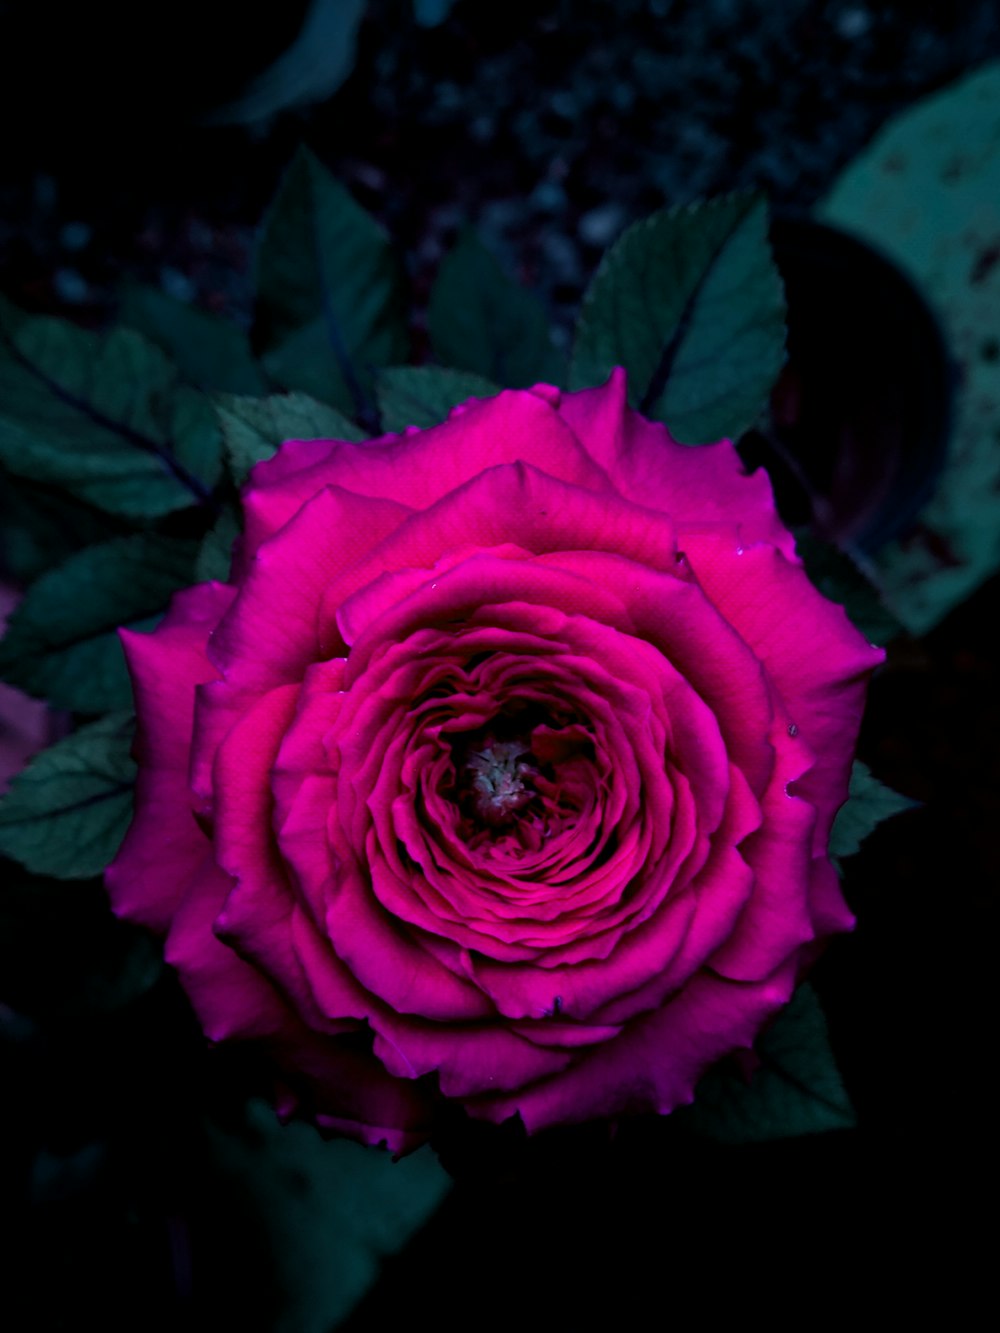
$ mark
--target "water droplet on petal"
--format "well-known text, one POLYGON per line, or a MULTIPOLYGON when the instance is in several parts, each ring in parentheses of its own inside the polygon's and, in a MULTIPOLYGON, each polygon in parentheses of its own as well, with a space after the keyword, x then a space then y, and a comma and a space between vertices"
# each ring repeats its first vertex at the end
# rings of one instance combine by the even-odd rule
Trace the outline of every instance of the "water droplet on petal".
POLYGON ((788 727, 788 736, 795 738, 798 734, 798 728, 795 723, 791 723, 788 727))
POLYGON ((735 553, 738 556, 742 556, 744 553, 744 548, 741 546, 737 546, 735 553))

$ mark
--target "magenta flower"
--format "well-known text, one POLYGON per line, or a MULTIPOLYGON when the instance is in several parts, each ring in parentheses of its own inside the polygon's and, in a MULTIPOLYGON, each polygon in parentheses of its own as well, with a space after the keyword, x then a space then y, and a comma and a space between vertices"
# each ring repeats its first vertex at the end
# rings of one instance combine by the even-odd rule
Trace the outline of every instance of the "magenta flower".
POLYGON ((683 1105, 710 1064, 749 1044, 786 1001, 820 941, 852 924, 826 851, 832 818, 844 800, 868 674, 883 656, 811 585, 777 516, 765 474, 746 475, 730 443, 688 449, 626 407, 623 372, 601 388, 566 394, 545 386, 464 404, 443 425, 370 442, 292 441, 255 469, 243 498, 246 527, 231 580, 185 591, 153 634, 123 633, 137 698, 139 779, 135 820, 107 879, 116 911, 167 935, 166 950, 210 1039, 260 1042, 280 1075, 279 1110, 311 1117, 323 1128, 404 1151, 426 1139, 442 1097, 494 1122, 519 1113, 528 1129, 683 1105))

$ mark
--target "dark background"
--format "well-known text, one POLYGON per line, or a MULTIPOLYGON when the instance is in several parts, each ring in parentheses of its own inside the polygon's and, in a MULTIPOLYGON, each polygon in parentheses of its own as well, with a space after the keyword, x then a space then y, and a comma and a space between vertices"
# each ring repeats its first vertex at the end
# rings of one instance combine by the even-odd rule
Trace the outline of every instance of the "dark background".
MULTIPOLYGON (((1000 6, 985 0, 960 5, 696 0, 490 5, 460 0, 440 27, 419 28, 405 0, 370 0, 352 75, 330 101, 249 127, 199 123, 290 41, 305 5, 271 6, 260 14, 206 0, 134 7, 0 2, 0 110, 5 128, 0 184, 0 292, 24 305, 99 326, 114 316, 120 284, 136 278, 245 321, 255 225, 296 145, 305 140, 404 248, 414 293, 414 348, 423 353, 422 308, 439 259, 461 222, 469 218, 513 273, 543 293, 564 343, 582 291, 604 249, 628 222, 662 205, 751 184, 764 185, 782 213, 803 215, 889 116, 1000 52, 1000 6)), ((923 639, 899 638, 872 687, 859 753, 885 782, 924 804, 879 830, 847 868, 845 891, 861 923, 852 938, 837 940, 815 973, 839 1063, 858 1112, 857 1130, 740 1150, 697 1145, 656 1120, 552 1134, 526 1144, 513 1135, 451 1125, 437 1146, 458 1184, 435 1219, 395 1258, 344 1328, 359 1330, 426 1320, 445 1328, 498 1323, 672 1323, 682 1310, 710 1326, 727 1317, 799 1322, 837 1306, 895 1318, 947 1289, 956 1327, 985 1255, 971 1205, 983 1191, 998 872, 1000 673, 992 641, 1000 587, 994 579, 923 639)), ((207 1056, 181 997, 165 977, 133 1008, 86 1029, 69 1016, 80 962, 69 944, 34 943, 40 959, 67 986, 66 1020, 29 1037, 17 1007, 3 1009, 4 1195, 18 1230, 3 1288, 30 1300, 14 1329, 75 1328, 89 1317, 105 1328, 270 1328, 248 1275, 267 1259, 236 1205, 212 1197, 198 1123, 206 1103, 224 1120, 255 1074, 207 1056), (95 1139, 106 1145, 109 1168, 39 1202, 30 1185, 38 1151, 70 1157, 95 1139)), ((113 936, 98 895, 64 898, 67 919, 113 936)))

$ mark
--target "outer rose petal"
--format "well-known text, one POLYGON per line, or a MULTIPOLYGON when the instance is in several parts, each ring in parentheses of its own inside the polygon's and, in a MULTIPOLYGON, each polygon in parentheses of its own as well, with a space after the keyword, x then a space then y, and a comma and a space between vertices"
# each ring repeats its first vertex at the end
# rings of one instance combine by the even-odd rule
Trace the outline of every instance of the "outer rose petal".
MULTIPOLYGON (((212 926, 230 888, 230 879, 216 868, 210 854, 189 881, 167 938, 166 959, 176 968, 207 1036, 214 1041, 236 1039, 260 1042, 278 1067, 286 1070, 289 1081, 279 1093, 279 1107, 286 1117, 303 1109, 326 1131, 343 1133, 371 1145, 384 1145, 395 1153, 410 1152, 428 1139, 434 1102, 427 1088, 390 1077, 375 1057, 330 1035, 311 1033, 262 975, 216 939, 212 926)), ((356 1032, 358 1024, 343 1023, 344 1034, 356 1032)))
POLYGON ((626 1027, 619 1038, 603 1043, 557 1077, 545 1079, 507 1097, 484 1097, 467 1104, 473 1115, 498 1122, 518 1113, 530 1134, 557 1125, 650 1110, 666 1113, 693 1100, 696 1084, 709 1065, 736 1050, 749 1047, 768 1019, 790 998, 797 974, 791 961, 772 976, 760 982, 736 986, 704 972, 697 973, 673 1001, 626 1027))
POLYGON ((628 407, 625 371, 614 369, 606 385, 563 396, 558 410, 594 459, 607 473, 617 494, 644 505, 655 505, 670 515, 679 529, 690 527, 700 529, 717 524, 737 526, 744 541, 769 541, 790 560, 797 561, 793 538, 778 518, 769 479, 762 469, 748 475, 729 440, 693 448, 675 442, 664 426, 647 420, 628 407))
POLYGON ((628 408, 623 372, 600 388, 565 395, 547 385, 462 405, 441 426, 360 444, 292 441, 255 469, 244 496, 247 524, 231 587, 211 584, 182 595, 152 635, 123 635, 139 711, 137 816, 107 879, 116 911, 158 929, 210 1039, 255 1041, 282 1072, 281 1113, 310 1116, 322 1129, 407 1151, 426 1138, 439 1099, 457 1098, 478 1118, 523 1117, 528 1129, 686 1103, 709 1063, 753 1043, 830 933, 852 924, 826 853, 830 822, 843 797, 868 674, 881 657, 806 580, 763 473, 747 475, 729 442, 690 450, 628 408))
POLYGON ((558 479, 599 491, 607 488, 607 476, 541 394, 508 390, 486 400, 472 401, 455 409, 443 425, 402 435, 392 435, 361 444, 292 441, 252 471, 252 489, 272 488, 288 497, 288 516, 324 486, 335 485, 360 495, 395 501, 422 510, 488 469, 506 463, 527 462, 558 479))
POLYGON ((814 841, 814 853, 825 855, 832 819, 845 798, 855 740, 863 711, 868 676, 884 659, 884 652, 865 640, 840 606, 827 600, 816 590, 800 566, 788 562, 773 548, 762 543, 736 547, 721 534, 700 534, 687 540, 688 553, 703 588, 723 616, 740 634, 766 668, 788 710, 792 726, 815 753, 811 766, 796 782, 796 791, 814 804, 819 812, 814 841))
POLYGON ((196 685, 217 677, 205 651, 208 636, 233 599, 234 590, 213 582, 176 595, 168 614, 153 635, 120 632, 132 679, 139 719, 135 750, 139 765, 133 821, 115 861, 106 871, 106 882, 116 913, 163 933, 168 929, 189 877, 205 856, 207 840, 196 822, 187 777, 196 685))

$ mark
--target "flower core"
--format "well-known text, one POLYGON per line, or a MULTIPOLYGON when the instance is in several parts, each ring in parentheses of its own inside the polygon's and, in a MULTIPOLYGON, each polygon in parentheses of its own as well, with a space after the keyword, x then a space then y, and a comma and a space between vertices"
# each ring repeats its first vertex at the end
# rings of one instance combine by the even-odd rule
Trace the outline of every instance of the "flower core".
POLYGON ((471 774, 475 809, 484 821, 491 824, 506 823, 521 809, 532 800, 534 793, 524 782, 535 772, 524 758, 529 748, 519 741, 497 741, 470 755, 467 767, 471 774))

